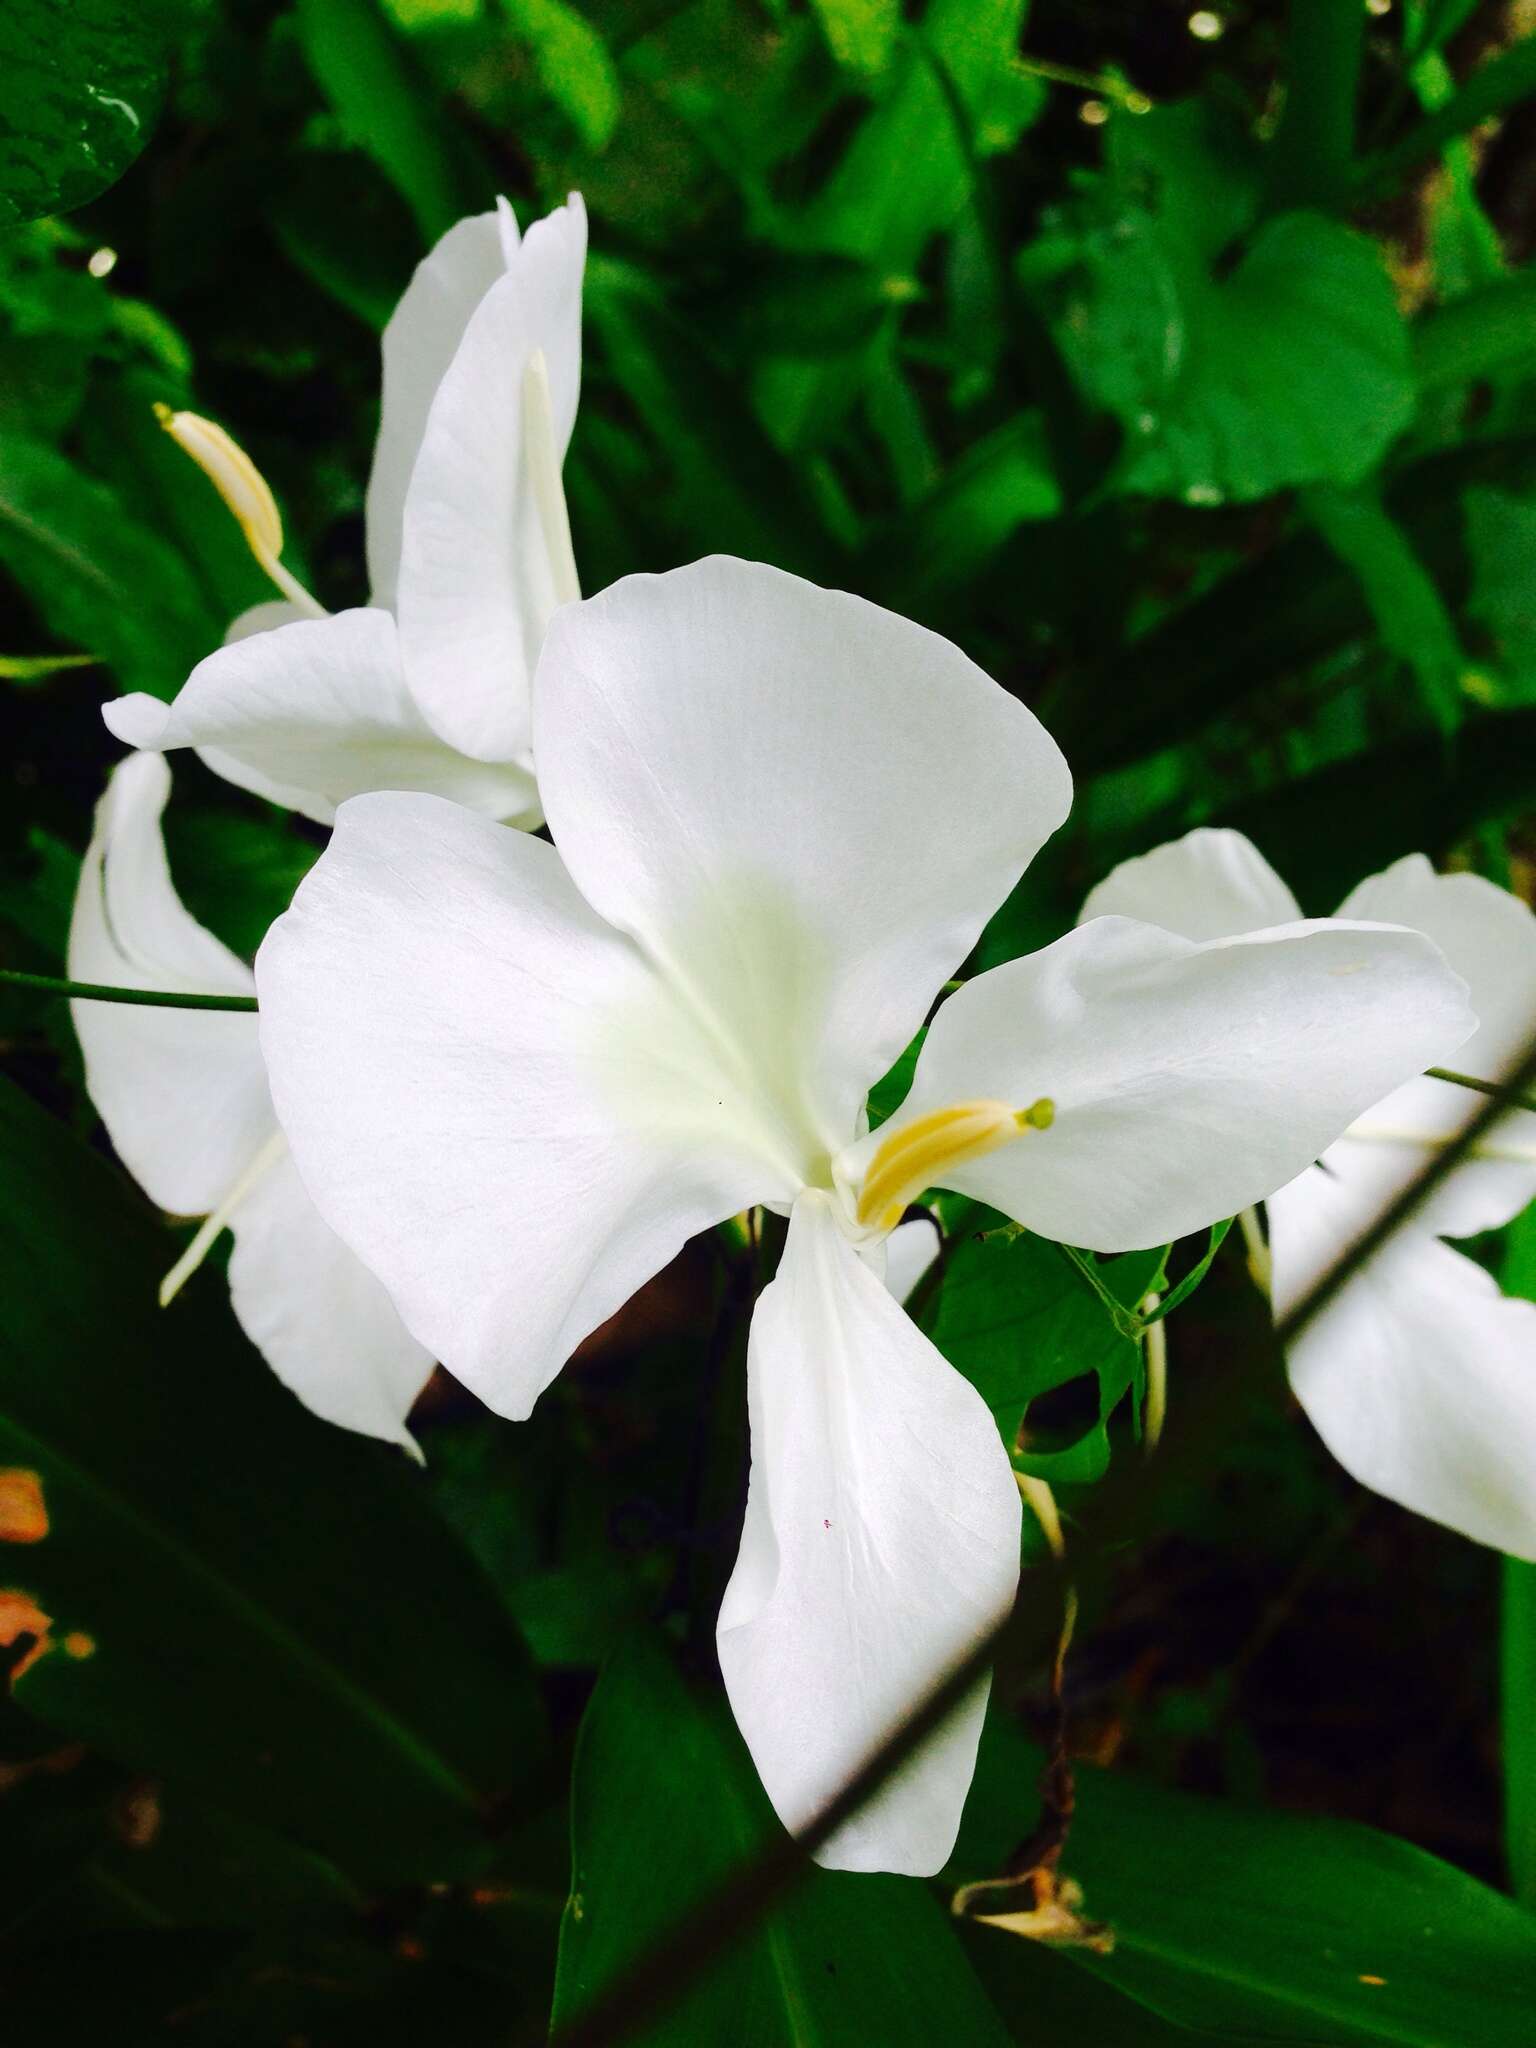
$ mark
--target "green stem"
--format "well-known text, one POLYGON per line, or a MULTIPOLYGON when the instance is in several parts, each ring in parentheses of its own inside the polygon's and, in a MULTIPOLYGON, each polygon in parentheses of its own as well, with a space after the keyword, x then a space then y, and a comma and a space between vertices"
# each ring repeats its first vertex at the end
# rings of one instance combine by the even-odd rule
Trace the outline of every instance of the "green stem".
POLYGON ((47 994, 79 1000, 92 1000, 143 1006, 231 1012, 255 1013, 258 1006, 256 997, 181 993, 95 984, 0 967, 0 982, 47 994))
POLYGON ((1334 205, 1349 188, 1353 161, 1357 94, 1365 23, 1364 7, 1356 0, 1290 0, 1287 96, 1273 146, 1270 201, 1277 209, 1334 205))
POLYGON ((1469 1089, 1496 1100, 1504 1101, 1511 1106, 1536 1111, 1536 1099, 1529 1094, 1452 1070, 1439 1067, 1432 1067, 1426 1070, 1426 1076, 1469 1089))
MULTIPOLYGON (((1416 125, 1395 144, 1356 165, 1353 177, 1352 203, 1371 198, 1390 188, 1422 161, 1438 153, 1450 141, 1536 92, 1536 36, 1527 36, 1493 60, 1481 66, 1445 104, 1416 125)), ((1326 0, 1313 0, 1313 4, 1326 4, 1326 0)))
POLYGON ((1536 1741, 1532 1735, 1533 1705, 1536 1701, 1536 1566, 1507 1556, 1503 1561, 1501 1643, 1501 1710, 1505 1790, 1505 1849, 1514 1896, 1529 1906, 1536 1906, 1536 1741))

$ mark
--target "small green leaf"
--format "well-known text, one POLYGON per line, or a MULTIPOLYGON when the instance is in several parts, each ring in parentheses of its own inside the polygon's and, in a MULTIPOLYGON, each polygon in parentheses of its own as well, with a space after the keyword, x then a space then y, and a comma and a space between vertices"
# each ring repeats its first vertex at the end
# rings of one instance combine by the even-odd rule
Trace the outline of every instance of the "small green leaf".
POLYGON ((590 149, 601 151, 611 139, 620 114, 621 84, 601 33, 568 0, 502 0, 502 8, 515 28, 531 47, 541 83, 590 149))
MULTIPOLYGON (((691 1909, 780 1833, 721 1692, 686 1685, 657 1638, 646 1634, 615 1653, 582 1720, 573 1785, 573 1875, 562 1931, 553 2023, 556 2034, 691 1909)), ((702 2043, 798 2044, 798 2048, 930 2048, 939 2040, 977 2048, 1000 2048, 1008 2039, 933 1896, 917 1880, 809 1869, 803 1881, 709 1966, 677 2004, 631 2034, 637 2048, 699 2048, 702 2043)))
POLYGON ((118 180, 144 147, 160 113, 167 82, 165 35, 154 7, 120 0, 5 0, 0 25, 0 227, 82 206, 118 180))
POLYGON ((901 25, 901 0, 812 0, 829 48, 840 65, 863 78, 878 76, 889 63, 901 25))

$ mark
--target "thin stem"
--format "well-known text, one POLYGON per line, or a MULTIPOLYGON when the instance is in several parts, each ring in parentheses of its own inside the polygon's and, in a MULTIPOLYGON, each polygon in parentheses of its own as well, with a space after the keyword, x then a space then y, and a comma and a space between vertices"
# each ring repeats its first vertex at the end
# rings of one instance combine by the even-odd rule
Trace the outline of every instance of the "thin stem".
POLYGON ((1510 1090, 1501 1084, 1487 1081, 1452 1070, 1439 1067, 1432 1067, 1426 1070, 1426 1076, 1468 1089, 1503 1102, 1509 1106, 1536 1111, 1536 1097, 1524 1092, 1510 1090))
POLYGON ((237 1209, 264 1176, 287 1152, 287 1144, 282 1132, 274 1130, 216 1208, 203 1222, 181 1256, 165 1276, 159 1290, 159 1304, 163 1309, 169 1305, 202 1263, 220 1233, 231 1221, 237 1209))
POLYGON ((332 615, 299 581, 277 557, 253 548, 257 561, 273 583, 294 606, 309 618, 324 619, 332 615))
MULTIPOLYGON (((1144 1447, 1148 1457, 1155 1452, 1162 1435, 1167 1409, 1167 1330, 1165 1320, 1148 1322, 1144 1331, 1145 1394, 1143 1412, 1144 1447)), ((1142 1315, 1148 1315, 1158 1307, 1159 1297, 1150 1293, 1141 1304, 1142 1315)))
POLYGON ((1272 1294, 1273 1271, 1272 1255, 1259 1220, 1257 1207, 1250 1206, 1239 1213, 1238 1221, 1245 1245, 1249 1273, 1261 1293, 1267 1297, 1272 1294))
POLYGON ((1418 163, 1438 153, 1449 142, 1536 91, 1536 36, 1526 36, 1495 58, 1479 67, 1451 99, 1408 132, 1399 142, 1356 166, 1351 201, 1356 204, 1389 188, 1418 163))
POLYGON ((181 993, 88 983, 0 967, 0 982, 70 999, 112 1002, 141 1006, 231 1012, 254 1013, 258 1008, 256 996, 242 996, 181 993))

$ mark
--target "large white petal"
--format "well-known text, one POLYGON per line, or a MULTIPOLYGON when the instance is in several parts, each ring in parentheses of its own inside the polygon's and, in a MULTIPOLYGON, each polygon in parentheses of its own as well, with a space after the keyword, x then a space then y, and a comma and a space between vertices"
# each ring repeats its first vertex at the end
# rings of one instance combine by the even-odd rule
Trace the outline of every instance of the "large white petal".
MULTIPOLYGON (((741 1550, 719 1617, 718 1652, 732 1708, 774 1806, 790 1830, 804 1825, 913 1705, 1007 1613, 1019 1568, 1020 1504, 1008 1457, 986 1404, 915 1326, 839 1231, 827 1197, 812 1192, 795 1204, 780 1270, 754 1309, 748 1356, 752 1473, 741 1550)), ((905 1769, 827 1844, 817 1859, 833 1867, 931 1875, 950 1855, 974 1764, 986 1694, 984 1683, 905 1769)))
POLYGON ((522 1417, 573 1349, 699 1230, 757 1201, 792 1197, 795 1166, 772 1163, 775 1144, 631 942, 602 924, 582 899, 550 846, 428 796, 364 796, 341 808, 332 842, 264 943, 256 964, 263 1042, 278 1112, 306 1185, 325 1219, 382 1280, 416 1338, 501 1413, 522 1417))
POLYGON ((1038 721, 947 641, 876 606, 757 564, 716 557, 663 576, 634 576, 557 618, 540 667, 534 719, 542 795, 556 841, 587 900, 661 959, 827 1149, 846 1143, 870 1086, 909 1042, 931 999, 1071 803, 1067 764, 1038 721))
POLYGON ((432 402, 475 309, 515 259, 519 239, 515 217, 504 199, 495 210, 456 222, 419 265, 383 332, 380 425, 366 497, 366 541, 373 604, 393 607, 400 555, 403 505, 432 402))
POLYGON ((307 1195, 291 1157, 285 1156, 265 1173, 235 1211, 229 1277, 233 1306, 243 1328, 281 1381, 314 1413, 330 1422, 415 1449, 405 1419, 433 1368, 432 1356, 408 1334, 382 1285, 327 1226, 307 1195))
POLYGON ((332 822, 337 805, 351 795, 378 789, 420 790, 447 796, 491 816, 530 825, 538 820, 537 792, 531 774, 514 764, 486 764, 458 754, 428 727, 405 686, 394 621, 386 611, 371 607, 283 626, 228 644, 198 664, 172 705, 139 693, 105 705, 103 715, 113 734, 133 746, 162 750, 189 745, 223 778, 322 823, 332 822))
MULTIPOLYGON (((1466 874, 1438 875, 1423 855, 1412 855, 1360 885, 1341 907, 1340 916, 1397 922, 1428 933, 1467 982, 1480 1028, 1457 1052, 1451 1066, 1476 1077, 1498 1081, 1517 1062, 1536 1033, 1536 918, 1521 900, 1481 878, 1466 874)), ((1378 1207, 1423 1167, 1428 1156, 1414 1138, 1444 1139, 1480 1107, 1475 1097, 1451 1084, 1417 1078, 1374 1107, 1361 1119, 1346 1155, 1330 1162, 1378 1207)), ((1418 1219, 1422 1227, 1465 1236, 1504 1224, 1536 1195, 1536 1114, 1516 1111, 1500 1119, 1487 1136, 1487 1147, 1517 1156, 1468 1160, 1442 1185, 1418 1219)))
POLYGON ((1294 925, 1240 939, 1198 944, 1146 923, 1101 917, 1034 955, 997 967, 969 982, 942 1006, 927 1034, 907 1103, 850 1155, 844 1169, 855 1174, 884 1136, 918 1115, 957 1101, 991 1097, 1024 1109, 1043 1096, 1055 1103, 1055 1123, 944 1175, 944 1184, 993 1205, 1038 1233, 1105 1252, 1144 1247, 1178 1237, 1251 1204, 1292 1178, 1398 1078, 1449 1056, 1474 1028, 1462 985, 1430 941, 1415 933, 1333 922, 1294 925))
POLYGON ((581 285, 586 246, 586 218, 580 197, 531 226, 506 274, 485 296, 472 316, 434 398, 405 501, 397 606, 409 685, 430 722, 452 744, 483 759, 528 760, 531 680, 547 622, 559 599, 524 450, 524 374, 534 349, 542 349, 547 364, 557 451, 562 458, 573 426, 579 389, 581 285))
MULTIPOLYGON (((1155 924, 1196 941, 1224 938, 1299 920, 1302 914, 1295 897, 1257 848, 1242 834, 1229 829, 1201 828, 1118 865, 1087 897, 1078 923, 1113 914, 1155 924)), ((1352 917, 1390 922, 1413 922, 1386 911, 1359 910, 1343 913, 1352 917)))
MULTIPOLYGON (((70 1006, 84 1056, 88 1090, 121 1159, 159 1207, 184 1216, 208 1213, 224 1198, 271 1134, 273 1121, 253 1015, 77 1001, 70 1006)), ((170 770, 158 756, 138 754, 116 768, 97 813, 95 830, 82 867, 68 943, 68 974, 77 980, 182 993, 249 995, 254 985, 250 970, 184 909, 171 882, 159 822, 170 788, 170 770)))
MULTIPOLYGON (((1289 1370, 1298 1399, 1331 1452, 1358 1481, 1404 1506, 1518 1557, 1536 1558, 1536 1305, 1504 1298, 1490 1274, 1421 1229, 1407 1229, 1370 1260, 1290 1347, 1289 1370)), ((1276 1313, 1282 1317, 1334 1263, 1368 1218, 1351 1190, 1321 1168, 1312 1168, 1268 1201, 1276 1313)))

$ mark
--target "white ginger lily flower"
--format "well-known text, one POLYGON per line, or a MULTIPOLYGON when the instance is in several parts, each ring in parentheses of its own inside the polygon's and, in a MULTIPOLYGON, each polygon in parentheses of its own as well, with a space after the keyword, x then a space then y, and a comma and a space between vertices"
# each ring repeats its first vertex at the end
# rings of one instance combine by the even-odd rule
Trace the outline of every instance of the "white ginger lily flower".
POLYGON ((457 223, 419 267, 384 333, 381 423, 367 498, 367 545, 372 604, 328 617, 281 566, 282 524, 270 491, 250 460, 217 426, 182 413, 169 426, 219 486, 262 564, 299 603, 259 605, 234 623, 229 644, 199 664, 171 706, 139 692, 104 707, 107 726, 130 746, 162 750, 189 745, 224 778, 327 825, 345 797, 377 788, 430 791, 511 823, 533 828, 541 819, 530 747, 531 677, 546 625, 557 605, 580 597, 559 473, 576 415, 580 377, 580 312, 587 220, 578 194, 521 238, 509 206, 457 223))
MULTIPOLYGON (((1288 1368, 1296 1396, 1333 1456, 1362 1484, 1406 1507, 1519 1557, 1536 1558, 1536 1306, 1504 1297, 1486 1270, 1442 1242, 1506 1224, 1536 1195, 1536 1114, 1512 1109, 1290 1347, 1288 1368)), ((1267 1199, 1275 1309, 1283 1316, 1468 1119, 1473 1099, 1454 1085, 1421 1075, 1366 1109, 1304 1172, 1267 1199)), ((1340 919, 1386 919, 1428 933, 1468 985, 1480 1028, 1456 1056, 1459 1069, 1497 1083, 1536 1031, 1536 917, 1513 895, 1471 874, 1437 875, 1423 855, 1411 855, 1359 885, 1340 906, 1340 919)), ((1251 843, 1234 831, 1202 830, 1119 867, 1087 899, 1084 916, 1123 911, 1197 938, 1236 935, 1295 918, 1294 895, 1251 843)))
MULTIPOLYGON (((253 1014, 181 1010, 78 1000, 71 1004, 90 1095, 123 1162, 160 1209, 210 1219, 161 1289, 168 1301, 223 1226, 235 1234, 228 1272, 233 1306, 242 1327, 286 1387, 324 1419, 416 1449, 404 1420, 433 1367, 432 1356, 406 1331, 381 1285, 322 1220, 307 1195, 276 1125, 253 1014)), ((83 866, 69 936, 68 971, 74 979, 195 994, 248 995, 255 991, 252 970, 191 916, 174 891, 159 825, 171 778, 161 757, 141 753, 120 764, 109 782, 83 866)))
MULTIPOLYGON (((747 1357, 753 1473, 739 1557, 719 1615, 718 1652, 735 1714, 777 1812, 791 1830, 806 1822, 896 1719, 1007 1611, 1019 1572, 1020 1502, 1007 1450, 985 1405, 880 1284, 885 1242, 910 1200, 934 1185, 976 1196, 1037 1229, 1109 1251, 1161 1242, 1225 1215, 1291 1176, 1383 1090, 1459 1043, 1470 1027, 1460 984, 1423 937, 1369 927, 1294 927, 1260 942, 1198 947, 1152 927, 1111 918, 968 983, 937 1012, 904 1106, 869 1134, 864 1103, 1070 802, 1070 777, 1058 749, 1032 715, 940 637, 865 602, 757 565, 717 558, 660 577, 634 576, 554 620, 535 685, 535 744, 554 847, 425 796, 370 795, 342 807, 334 839, 257 956, 263 1037, 279 1114, 316 1205, 385 1283, 414 1334, 500 1413, 521 1418, 581 1341, 697 1233, 755 1203, 789 1216, 782 1264, 754 1310, 747 1357)), ((835 1867, 933 1873, 951 1849, 978 1741, 985 1687, 820 1854, 835 1867)))

